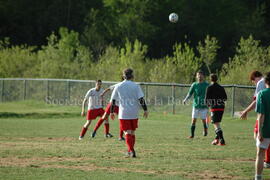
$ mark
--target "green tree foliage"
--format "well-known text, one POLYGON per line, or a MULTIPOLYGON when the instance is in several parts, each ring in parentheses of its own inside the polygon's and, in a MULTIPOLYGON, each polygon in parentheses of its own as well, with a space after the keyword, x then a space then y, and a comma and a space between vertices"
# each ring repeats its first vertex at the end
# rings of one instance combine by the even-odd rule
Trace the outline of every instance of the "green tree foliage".
POLYGON ((218 42, 216 38, 215 37, 211 37, 211 39, 209 35, 207 35, 205 40, 204 43, 199 42, 197 48, 200 54, 202 60, 205 64, 208 70, 209 74, 211 73, 211 65, 215 62, 217 54, 217 50, 221 47, 218 46, 218 42))
POLYGON ((37 75, 35 71, 31 68, 38 62, 36 62, 37 58, 35 51, 34 53, 35 47, 25 46, 27 45, 15 46, 10 46, 9 40, 7 39, 2 40, 4 41, 0 41, 0 77, 6 78, 13 77, 34 77, 37 75))
POLYGON ((241 38, 237 48, 236 49, 236 53, 234 57, 230 59, 229 63, 224 64, 223 68, 222 69, 221 74, 222 80, 221 78, 222 83, 229 84, 235 83, 236 84, 250 84, 248 77, 249 73, 254 70, 258 70, 262 72, 266 72, 269 71, 270 67, 270 58, 269 49, 270 47, 267 48, 260 46, 260 41, 256 40, 251 36, 250 35, 247 39, 241 38))
POLYGON ((85 47, 81 45, 79 41, 79 33, 72 31, 69 32, 66 28, 60 28, 59 32, 60 38, 59 38, 53 33, 49 36, 48 41, 48 46, 43 46, 41 50, 37 52, 39 63, 37 69, 39 69, 39 77, 56 78, 54 77, 63 78, 82 78, 91 77, 91 73, 88 72, 91 67, 91 59, 92 57, 90 51, 85 47))

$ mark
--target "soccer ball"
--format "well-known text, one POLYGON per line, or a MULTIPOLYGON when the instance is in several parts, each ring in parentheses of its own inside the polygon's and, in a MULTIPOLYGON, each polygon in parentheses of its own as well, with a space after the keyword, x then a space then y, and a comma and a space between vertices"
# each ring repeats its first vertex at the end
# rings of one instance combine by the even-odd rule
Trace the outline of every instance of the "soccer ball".
POLYGON ((175 13, 171 13, 169 16, 169 21, 173 23, 176 23, 178 20, 178 15, 175 13))

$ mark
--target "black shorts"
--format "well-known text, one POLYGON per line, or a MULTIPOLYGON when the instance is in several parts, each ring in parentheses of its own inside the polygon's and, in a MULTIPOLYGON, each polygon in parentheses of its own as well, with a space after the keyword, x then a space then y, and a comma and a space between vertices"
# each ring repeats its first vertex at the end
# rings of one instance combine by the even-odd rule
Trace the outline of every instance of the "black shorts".
POLYGON ((224 111, 213 111, 215 112, 211 112, 211 123, 216 123, 221 122, 223 115, 224 111))

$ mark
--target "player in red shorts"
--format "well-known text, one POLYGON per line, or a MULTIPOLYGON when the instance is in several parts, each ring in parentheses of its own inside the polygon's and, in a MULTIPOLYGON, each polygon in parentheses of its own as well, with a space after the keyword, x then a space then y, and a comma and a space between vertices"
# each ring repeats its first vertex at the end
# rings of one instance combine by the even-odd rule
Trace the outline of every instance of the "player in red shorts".
MULTIPOLYGON (((252 71, 249 78, 252 83, 256 86, 256 89, 253 97, 253 101, 251 103, 245 110, 241 112, 241 114, 240 118, 242 119, 246 119, 247 117, 248 112, 249 112, 254 109, 255 109, 256 102, 256 98, 259 92, 267 87, 265 85, 265 80, 263 77, 262 73, 258 71, 252 71)), ((270 146, 265 152, 265 158, 264 167, 266 168, 270 168, 270 146)), ((258 121, 257 119, 254 128, 254 137, 255 141, 257 139, 258 127, 258 121)))
MULTIPOLYGON (((107 106, 104 114, 100 120, 98 121, 92 134, 92 137, 95 137, 96 133, 96 132, 102 123, 104 122, 105 130, 105 137, 113 137, 109 132, 109 118, 108 120, 110 113, 111 105, 111 101, 107 106)), ((103 91, 103 92, 100 96, 102 97, 108 92, 113 90, 117 84, 116 84, 114 85, 113 85, 103 91)), ((120 141, 125 140, 123 136, 123 132, 124 131, 120 130, 119 135, 119 139, 120 141)), ((117 102, 114 110, 114 113, 118 114, 119 109, 118 104, 117 102)))
POLYGON ((97 80, 96 83, 95 88, 90 89, 86 94, 82 104, 82 110, 81 115, 84 116, 85 116, 85 105, 87 100, 88 102, 88 109, 86 119, 87 120, 83 127, 82 128, 79 138, 79 140, 82 140, 88 128, 92 121, 93 120, 94 120, 98 117, 102 117, 105 111, 104 110, 102 107, 103 105, 103 100, 100 96, 103 91, 102 87, 101 89, 102 82, 101 80, 97 80))
POLYGON ((139 105, 143 106, 144 112, 144 116, 146 119, 148 115, 147 108, 145 101, 143 97, 144 95, 139 85, 138 85, 132 81, 133 79, 133 70, 131 69, 127 69, 123 71, 123 76, 125 80, 117 85, 113 91, 111 98, 112 105, 111 108, 111 119, 114 119, 114 110, 116 101, 120 102, 119 103, 119 113, 120 125, 120 129, 124 131, 125 135, 126 143, 128 148, 127 157, 136 157, 135 148, 134 150, 135 140, 135 132, 138 127, 138 119, 139 105))

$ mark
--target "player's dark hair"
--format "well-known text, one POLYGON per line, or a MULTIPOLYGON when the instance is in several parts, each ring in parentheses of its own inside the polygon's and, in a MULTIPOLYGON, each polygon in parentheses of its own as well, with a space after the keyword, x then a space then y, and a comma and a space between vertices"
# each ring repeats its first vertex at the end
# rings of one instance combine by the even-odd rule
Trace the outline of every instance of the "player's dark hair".
POLYGON ((217 75, 212 73, 211 75, 210 73, 210 80, 213 82, 217 82, 218 78, 217 75))
POLYGON ((133 70, 130 68, 128 68, 124 70, 123 73, 123 78, 127 80, 129 80, 133 78, 134 77, 133 74, 133 70))
POLYGON ((102 83, 102 80, 98 79, 100 80, 96 80, 96 84, 98 82, 102 83))
POLYGON ((196 72, 199 74, 205 75, 204 74, 204 72, 200 70, 196 72))
POLYGON ((267 73, 266 74, 265 79, 265 83, 269 85, 270 85, 270 72, 269 72, 267 73))
POLYGON ((255 79, 255 78, 264 76, 262 74, 262 73, 256 70, 255 70, 251 72, 249 76, 250 81, 256 80, 255 79))

